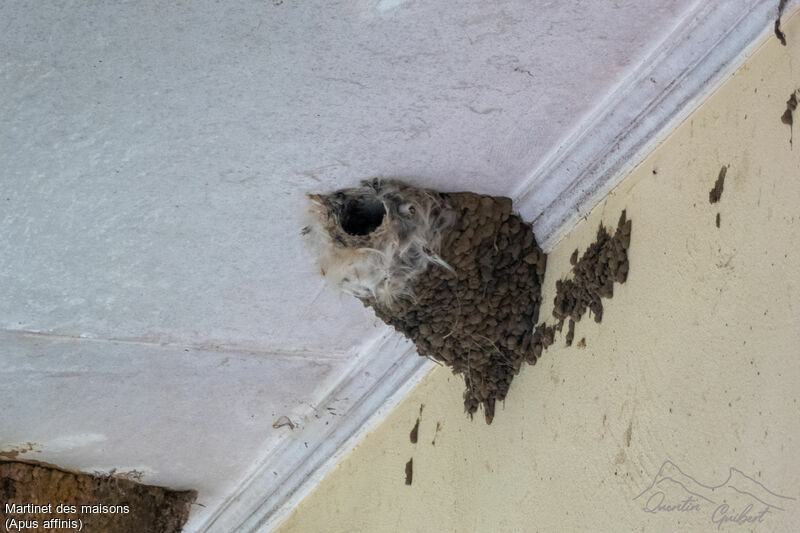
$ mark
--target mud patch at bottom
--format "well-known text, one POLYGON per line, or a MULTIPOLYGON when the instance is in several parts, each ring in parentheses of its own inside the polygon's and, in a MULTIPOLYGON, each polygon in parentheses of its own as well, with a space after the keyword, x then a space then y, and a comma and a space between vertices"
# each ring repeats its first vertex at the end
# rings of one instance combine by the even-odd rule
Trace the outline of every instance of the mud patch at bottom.
POLYGON ((118 533, 171 533, 181 531, 197 495, 196 491, 176 491, 161 487, 146 485, 118 477, 70 472, 55 467, 16 461, 1 461, 0 467, 0 523, 5 525, 7 520, 15 520, 19 523, 31 524, 35 521, 37 527, 27 527, 32 530, 77 530, 78 520, 82 525, 81 531, 89 533, 113 532, 118 533), (59 509, 58 504, 69 507, 59 509))

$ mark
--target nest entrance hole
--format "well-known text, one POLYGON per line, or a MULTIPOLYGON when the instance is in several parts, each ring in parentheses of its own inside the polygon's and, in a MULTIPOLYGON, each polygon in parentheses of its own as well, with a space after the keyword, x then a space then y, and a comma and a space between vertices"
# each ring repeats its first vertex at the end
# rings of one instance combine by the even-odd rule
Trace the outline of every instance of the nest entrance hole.
POLYGON ((367 200, 359 199, 348 202, 344 209, 341 221, 341 227, 348 234, 356 236, 362 236, 370 234, 382 224, 386 211, 383 203, 377 200, 367 200))

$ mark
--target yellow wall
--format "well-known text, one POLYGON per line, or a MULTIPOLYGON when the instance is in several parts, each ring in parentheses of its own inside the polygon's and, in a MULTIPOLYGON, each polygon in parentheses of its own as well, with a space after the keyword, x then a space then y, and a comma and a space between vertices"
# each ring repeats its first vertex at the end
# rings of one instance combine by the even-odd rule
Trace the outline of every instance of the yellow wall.
POLYGON ((463 380, 438 367, 294 512, 278 530, 282 532, 481 531, 641 531, 713 530, 710 504, 696 511, 646 513, 636 496, 647 488, 667 458, 685 473, 708 485, 722 484, 733 466, 776 493, 792 497, 781 511, 774 509, 753 526, 722 525, 721 530, 800 531, 800 514, 800 172, 800 136, 796 122, 794 151, 789 143, 790 128, 779 121, 789 96, 800 84, 800 15, 785 23, 788 47, 771 37, 730 80, 664 142, 555 248, 549 259, 542 315, 551 312, 556 277, 569 271, 569 254, 592 243, 599 221, 615 227, 620 211, 626 208, 633 225, 628 283, 617 285, 599 326, 587 316, 577 324, 574 346, 565 348, 562 334, 535 367, 524 366, 490 427, 478 416, 471 422, 462 411, 463 380), (721 201, 711 206, 707 197, 722 165, 729 165, 721 201), (423 403, 418 444, 408 439, 423 403), (405 463, 413 457, 413 485, 405 486, 405 463), (721 228, 714 225, 717 212, 721 213, 721 228), (586 348, 575 346, 585 336, 586 348))

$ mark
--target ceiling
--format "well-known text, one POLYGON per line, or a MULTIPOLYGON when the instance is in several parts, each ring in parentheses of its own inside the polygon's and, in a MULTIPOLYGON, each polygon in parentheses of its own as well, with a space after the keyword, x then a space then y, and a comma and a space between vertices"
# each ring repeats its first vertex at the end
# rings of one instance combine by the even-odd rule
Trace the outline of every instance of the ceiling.
POLYGON ((299 237, 305 193, 345 187, 375 175, 400 177, 427 187, 511 196, 547 249, 634 164, 734 68, 769 28, 777 7, 757 0, 478 1, 356 0, 338 2, 275 0, 234 2, 0 3, 0 321, 0 451, 25 451, 18 456, 87 471, 138 471, 145 482, 200 491, 187 531, 269 527, 429 368, 407 343, 395 337, 359 302, 326 289, 299 237), (296 426, 272 427, 284 416, 296 426))

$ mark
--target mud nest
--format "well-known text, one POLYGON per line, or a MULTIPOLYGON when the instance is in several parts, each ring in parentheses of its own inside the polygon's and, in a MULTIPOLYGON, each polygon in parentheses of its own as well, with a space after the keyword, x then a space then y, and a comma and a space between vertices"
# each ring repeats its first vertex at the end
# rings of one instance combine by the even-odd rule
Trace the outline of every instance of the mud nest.
POLYGON ((505 399, 510 384, 524 362, 536 363, 532 341, 541 303, 541 289, 547 258, 538 245, 529 224, 513 213, 511 199, 467 193, 445 193, 412 187, 400 181, 375 179, 362 182, 360 186, 324 195, 310 195, 312 221, 303 231, 316 245, 320 271, 336 287, 359 298, 367 306, 372 307, 377 316, 413 341, 419 353, 445 365, 465 379, 464 406, 471 416, 482 404, 487 424, 492 422, 496 401, 505 399))
POLYGON ((571 255, 572 277, 557 281, 553 312, 555 324, 538 324, 542 286, 548 258, 538 245, 530 226, 513 213, 509 198, 485 196, 467 192, 445 193, 413 187, 400 181, 375 179, 362 182, 360 186, 324 195, 310 195, 312 222, 302 231, 316 243, 320 271, 335 287, 360 299, 364 305, 372 308, 378 317, 414 342, 419 354, 447 366, 465 379, 464 406, 471 416, 482 406, 487 424, 493 420, 496 402, 504 400, 512 381, 524 362, 534 364, 569 319, 566 343, 571 346, 575 333, 575 324, 589 310, 600 323, 603 313, 602 299, 613 297, 613 284, 627 281, 631 225, 623 210, 613 236, 601 223, 596 238, 579 259, 577 250, 571 255))

